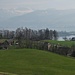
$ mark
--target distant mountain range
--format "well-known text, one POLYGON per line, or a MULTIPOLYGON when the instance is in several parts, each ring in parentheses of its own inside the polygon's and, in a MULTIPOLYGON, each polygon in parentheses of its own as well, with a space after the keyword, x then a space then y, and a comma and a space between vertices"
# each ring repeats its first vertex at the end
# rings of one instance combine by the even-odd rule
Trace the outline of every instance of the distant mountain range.
POLYGON ((29 12, 23 12, 25 11, 20 9, 20 14, 16 14, 17 11, 17 9, 15 13, 14 11, 14 14, 9 14, 11 15, 4 13, 2 13, 2 15, 5 15, 4 17, 5 17, 4 19, 2 19, 1 14, 1 11, 0 14, 0 30, 1 28, 8 29, 15 29, 19 27, 27 27, 33 29, 41 29, 48 28, 54 30, 54 29, 60 31, 75 31, 75 10, 57 10, 53 9, 43 10, 38 10, 34 11, 30 10, 26 10, 29 12), (2 20, 1 22, 1 18, 2 20), (5 16, 8 16, 6 17, 5 16))
POLYGON ((28 13, 32 12, 33 10, 26 8, 15 8, 11 9, 0 9, 0 22, 11 18, 17 16, 18 16, 28 13))

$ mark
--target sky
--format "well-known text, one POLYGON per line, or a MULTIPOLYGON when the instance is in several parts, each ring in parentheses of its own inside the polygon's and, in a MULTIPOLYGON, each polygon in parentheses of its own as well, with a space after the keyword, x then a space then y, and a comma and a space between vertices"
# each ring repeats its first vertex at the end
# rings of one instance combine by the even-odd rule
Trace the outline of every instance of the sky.
POLYGON ((51 8, 60 10, 69 9, 75 9, 75 0, 0 0, 0 8, 8 8, 6 9, 15 8, 22 8, 20 7, 27 8, 31 8, 32 9, 37 10, 40 9, 38 10, 43 9, 50 9, 51 8))

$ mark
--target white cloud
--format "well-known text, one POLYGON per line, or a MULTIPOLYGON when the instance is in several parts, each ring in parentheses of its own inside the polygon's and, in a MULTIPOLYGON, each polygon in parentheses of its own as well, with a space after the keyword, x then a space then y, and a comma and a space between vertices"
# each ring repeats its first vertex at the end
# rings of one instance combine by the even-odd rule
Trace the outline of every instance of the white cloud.
POLYGON ((18 8, 14 10, 15 13, 21 15, 21 14, 25 14, 28 13, 33 12, 33 10, 28 8, 18 8))
POLYGON ((0 11, 2 11, 6 13, 15 14, 16 15, 20 15, 28 13, 33 12, 33 10, 28 8, 10 8, 12 9, 2 8, 4 9, 0 9, 0 11))

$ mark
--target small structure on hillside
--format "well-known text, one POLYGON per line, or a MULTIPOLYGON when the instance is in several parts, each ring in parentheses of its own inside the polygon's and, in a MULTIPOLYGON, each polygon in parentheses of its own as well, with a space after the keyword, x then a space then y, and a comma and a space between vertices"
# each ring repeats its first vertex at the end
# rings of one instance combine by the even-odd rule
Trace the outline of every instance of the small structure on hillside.
POLYGON ((8 47, 14 45, 14 40, 13 39, 10 39, 6 40, 4 42, 0 43, 0 49, 8 49, 8 47))
POLYGON ((8 49, 9 45, 9 43, 6 39, 4 42, 0 42, 0 49, 8 49))
POLYGON ((7 40, 10 46, 13 45, 14 45, 14 40, 13 39, 9 39, 7 40))

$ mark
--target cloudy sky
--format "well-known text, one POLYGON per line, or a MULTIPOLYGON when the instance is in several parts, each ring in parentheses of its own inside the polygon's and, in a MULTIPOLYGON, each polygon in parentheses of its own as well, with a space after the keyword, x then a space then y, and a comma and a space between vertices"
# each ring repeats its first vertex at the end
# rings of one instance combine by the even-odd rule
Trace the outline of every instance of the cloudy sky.
POLYGON ((75 0, 0 0, 0 8, 21 8, 19 7, 29 8, 37 10, 38 9, 48 9, 51 8, 64 10, 62 9, 75 9, 75 0))

